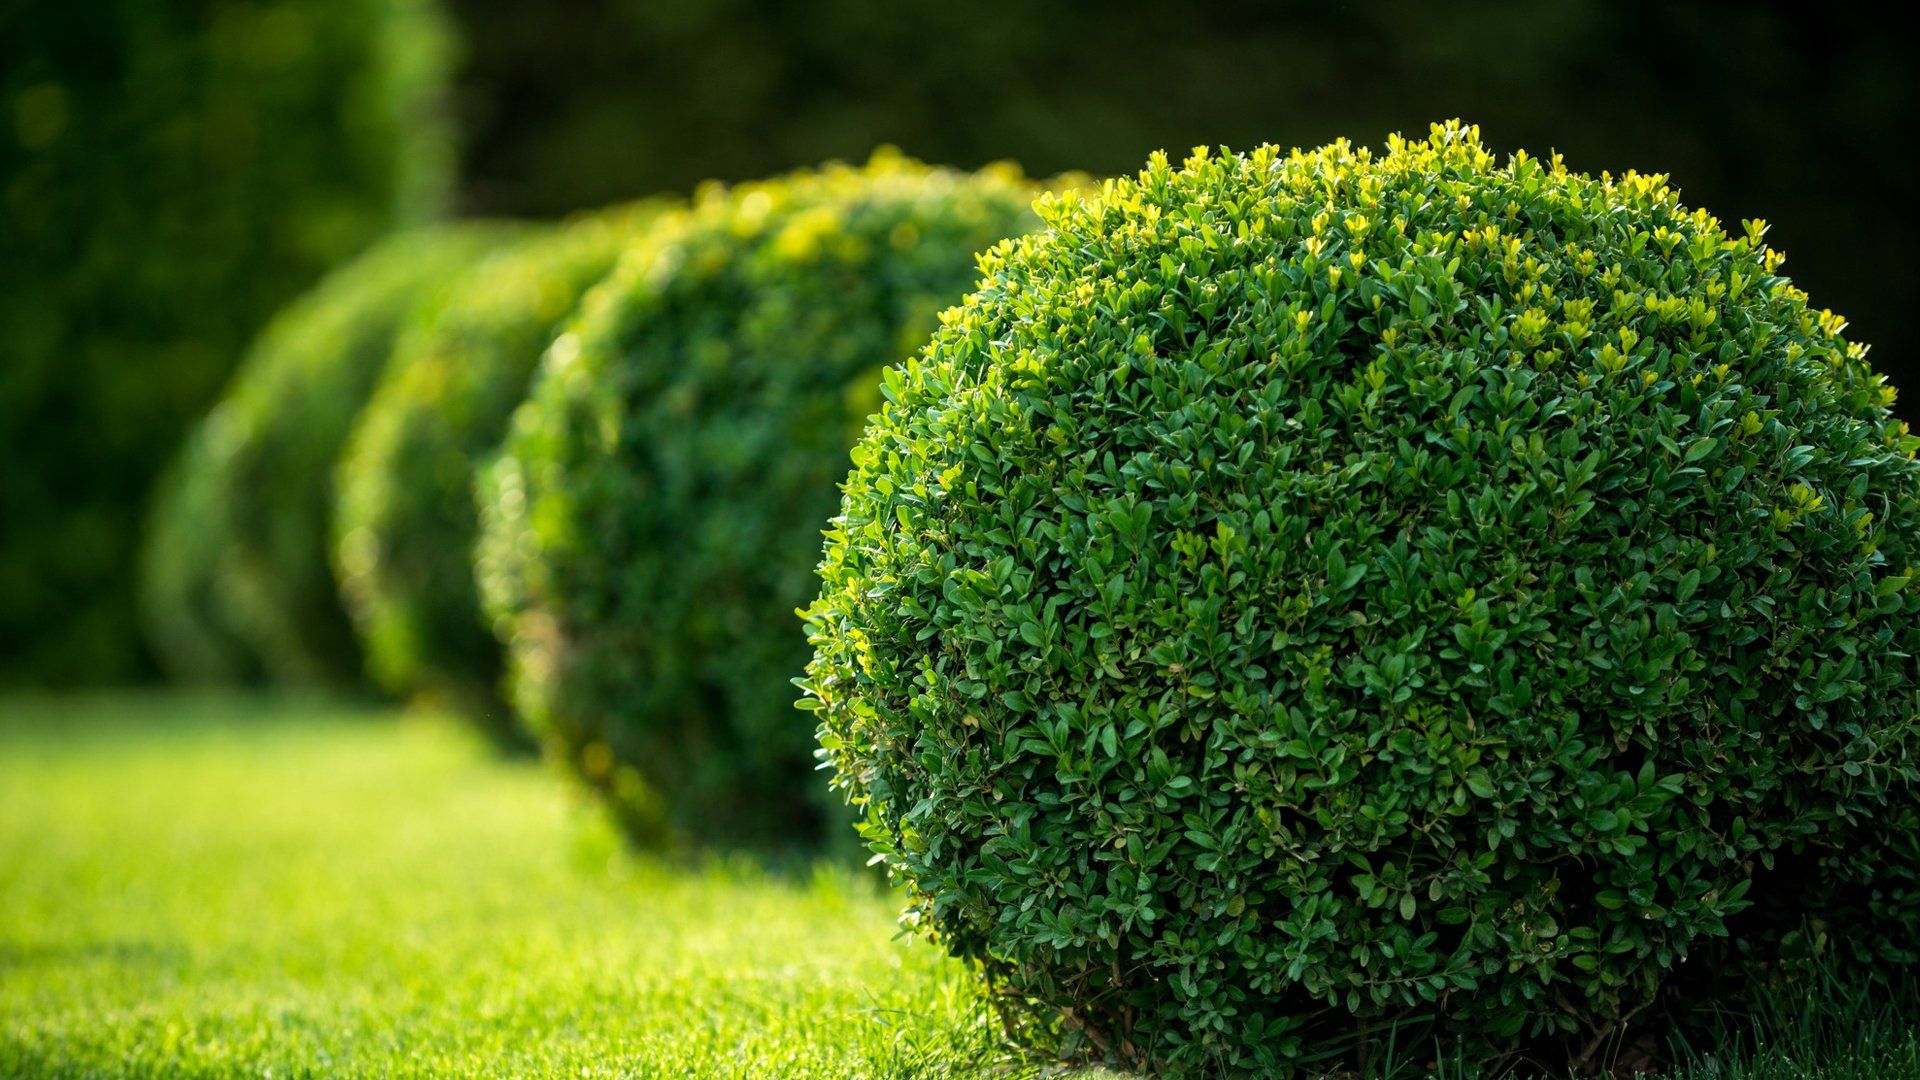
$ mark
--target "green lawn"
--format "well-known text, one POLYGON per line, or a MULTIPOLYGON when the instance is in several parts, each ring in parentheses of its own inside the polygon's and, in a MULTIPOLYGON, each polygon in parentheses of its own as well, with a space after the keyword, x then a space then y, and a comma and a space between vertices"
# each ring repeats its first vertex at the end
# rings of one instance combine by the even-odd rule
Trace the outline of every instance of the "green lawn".
POLYGON ((0 703, 0 959, 0 1077, 91 1075, 569 1075, 912 1075, 964 1073, 996 1061, 993 1024, 960 968, 924 944, 894 941, 896 902, 852 871, 775 878, 744 865, 681 869, 623 855, 611 832, 538 765, 502 763, 455 724, 332 708, 121 700, 64 706, 0 703))
MULTIPOLYGON (((774 875, 742 862, 693 868, 627 855, 595 814, 538 765, 500 761, 456 723, 323 705, 179 697, 0 702, 0 1076, 957 1076, 1022 1072, 996 1043, 997 1027, 961 969, 925 945, 894 940, 895 900, 851 870, 774 875)), ((1759 1030, 1736 1021, 1720 1055, 1700 1050, 1693 1080, 1920 1077, 1914 1003, 1825 988, 1783 999, 1759 1030)))

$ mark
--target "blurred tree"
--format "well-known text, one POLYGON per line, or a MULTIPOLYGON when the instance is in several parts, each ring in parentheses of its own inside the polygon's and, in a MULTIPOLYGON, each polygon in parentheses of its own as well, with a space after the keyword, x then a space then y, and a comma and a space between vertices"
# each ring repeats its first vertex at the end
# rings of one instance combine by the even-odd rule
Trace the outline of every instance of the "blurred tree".
POLYGON ((205 408, 260 322, 325 268, 397 224, 433 213, 450 178, 453 154, 442 98, 452 42, 434 0, 108 0, 62 3, 0 3, 0 455, 0 682, 108 681, 152 670, 139 642, 131 570, 145 493, 189 421, 205 408))
MULTIPOLYGON (((1143 0, 972 0, 701 0, 677 4, 649 0, 455 0, 473 42, 462 95, 471 128, 467 197, 485 210, 551 213, 659 189, 682 190, 704 178, 745 179, 834 156, 858 160, 877 142, 966 167, 1010 156, 1035 173, 1134 171, 1156 147, 1181 152, 1199 143, 1315 145, 1343 135, 1376 147, 1390 130, 1424 132, 1427 122, 1456 115, 1480 124, 1498 149, 1561 150, 1576 169, 1667 171, 1694 203, 1732 220, 1760 216, 1777 224, 1770 238, 1792 256, 1787 268, 1819 303, 1843 312, 1895 382, 1914 381, 1920 332, 1906 321, 1906 264, 1920 231, 1908 213, 1920 181, 1898 149, 1920 122, 1920 84, 1909 60, 1916 22, 1911 10, 1832 4, 1665 4, 1641 0, 1411 2, 1278 4, 1239 0, 1172 7, 1143 0)), ((1920 389, 1899 408, 1920 416, 1920 389)))

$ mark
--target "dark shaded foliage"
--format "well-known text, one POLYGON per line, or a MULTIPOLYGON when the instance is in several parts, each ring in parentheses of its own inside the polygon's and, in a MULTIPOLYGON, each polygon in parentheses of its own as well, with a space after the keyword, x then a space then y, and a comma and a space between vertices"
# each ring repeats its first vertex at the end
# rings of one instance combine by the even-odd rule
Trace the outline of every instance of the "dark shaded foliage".
POLYGON ((327 268, 400 223, 422 220, 439 208, 454 155, 441 107, 451 39, 432 0, 102 0, 90 3, 13 3, 0 19, 0 331, 0 525, 0 681, 108 681, 148 672, 138 633, 132 567, 147 490, 193 418, 204 410, 265 318, 327 268))

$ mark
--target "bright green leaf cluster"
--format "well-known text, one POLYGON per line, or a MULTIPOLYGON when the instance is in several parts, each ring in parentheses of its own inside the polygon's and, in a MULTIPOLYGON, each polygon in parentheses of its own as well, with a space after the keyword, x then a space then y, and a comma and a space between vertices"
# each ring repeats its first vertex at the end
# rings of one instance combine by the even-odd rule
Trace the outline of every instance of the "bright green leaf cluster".
POLYGON ((1731 233, 1648 174, 1590 177, 1520 153, 1500 164, 1469 127, 1450 124, 1376 155, 1351 146, 1156 157, 1136 178, 1042 204, 1046 228, 992 251, 978 292, 949 315, 920 358, 885 375, 886 405, 857 447, 807 623, 817 652, 804 685, 838 783, 866 813, 865 835, 911 892, 916 922, 1070 1037, 1128 1062, 1268 1071, 1350 1055, 1366 1031, 1428 1024, 1488 1050, 1573 1054, 1667 992, 1683 961, 1733 953, 1765 966, 1835 910, 1878 915, 1825 930, 1872 956, 1912 950, 1911 852, 1864 839, 1910 810, 1918 749, 1920 465, 1886 387, 1831 313, 1810 308, 1753 222, 1731 233))
POLYGON ((630 831, 643 837, 684 836, 752 843, 808 839, 827 809, 813 765, 809 725, 791 709, 791 684, 808 656, 802 635, 778 631, 812 592, 811 557, 863 418, 878 405, 878 370, 907 356, 977 275, 976 252, 1034 225, 1031 186, 1009 168, 965 174, 882 153, 864 167, 836 166, 700 194, 686 211, 667 215, 584 302, 579 316, 548 352, 497 466, 486 477, 477 573, 498 635, 507 643, 516 704, 552 752, 608 796, 630 831))
POLYGON ((252 347, 225 396, 194 433, 154 511, 144 563, 144 599, 156 652, 174 674, 188 679, 227 676, 255 667, 286 681, 351 683, 360 677, 359 651, 338 598, 327 560, 333 465, 409 313, 485 252, 518 232, 500 225, 461 225, 403 233, 328 276, 321 284, 279 314, 252 347))
POLYGON ((441 304, 421 310, 399 336, 394 352, 346 447, 338 472, 334 528, 334 564, 343 599, 365 644, 370 673, 386 690, 426 694, 449 702, 504 735, 515 730, 509 711, 498 699, 500 651, 482 618, 473 579, 472 550, 478 527, 471 477, 478 462, 497 448, 540 356, 584 292, 607 275, 622 252, 665 207, 649 202, 585 216, 497 251, 448 286, 441 304))

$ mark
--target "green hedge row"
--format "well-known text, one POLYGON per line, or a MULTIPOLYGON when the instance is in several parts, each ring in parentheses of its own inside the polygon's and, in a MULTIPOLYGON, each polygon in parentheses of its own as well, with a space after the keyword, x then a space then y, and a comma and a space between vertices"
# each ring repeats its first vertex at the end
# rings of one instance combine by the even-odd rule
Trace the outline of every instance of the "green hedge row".
POLYGON ((605 791, 629 830, 647 839, 819 840, 828 802, 813 773, 811 725, 791 708, 789 682, 805 663, 805 636, 775 631, 810 594, 814 544, 883 366, 909 354, 976 274, 975 253, 1033 225, 1034 186, 1006 167, 968 175, 883 152, 863 167, 835 166, 735 188, 708 187, 686 208, 654 201, 578 218, 556 227, 462 226, 406 235, 341 269, 274 321, 169 474, 147 545, 146 605, 155 647, 178 677, 357 684, 363 670, 386 691, 430 697, 473 716, 509 744, 532 734, 558 759, 605 791), (511 663, 516 710, 501 702, 503 645, 511 663), (523 407, 499 465, 487 469, 516 407, 523 407), (483 617, 476 594, 475 556, 492 612, 483 617), (476 507, 475 472, 489 480, 476 507))
POLYGON ((206 408, 251 336, 275 309, 330 266, 399 224, 424 220, 437 210, 451 173, 452 145, 441 107, 453 42, 435 0, 103 0, 82 4, 27 4, 6 15, 0 97, 0 380, 0 561, 0 681, 101 682, 135 677, 147 670, 138 635, 132 568, 148 489, 192 419, 206 408))

